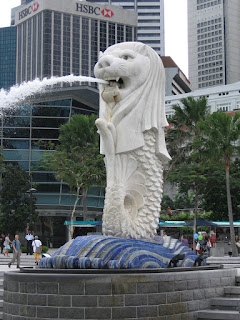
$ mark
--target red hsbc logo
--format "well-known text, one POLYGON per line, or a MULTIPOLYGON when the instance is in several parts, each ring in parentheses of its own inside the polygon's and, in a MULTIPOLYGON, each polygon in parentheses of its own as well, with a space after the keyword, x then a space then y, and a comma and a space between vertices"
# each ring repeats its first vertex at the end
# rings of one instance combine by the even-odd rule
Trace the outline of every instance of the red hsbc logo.
POLYGON ((104 15, 102 16, 109 17, 111 18, 114 14, 112 10, 108 9, 104 9, 100 12, 104 15))
POLYGON ((32 11, 34 12, 38 9, 39 5, 38 1, 37 3, 36 1, 32 6, 32 11))
POLYGON ((20 12, 19 13, 19 20, 23 19, 24 18, 33 12, 34 12, 38 9, 39 5, 38 1, 37 3, 36 1, 33 5, 28 7, 20 12))

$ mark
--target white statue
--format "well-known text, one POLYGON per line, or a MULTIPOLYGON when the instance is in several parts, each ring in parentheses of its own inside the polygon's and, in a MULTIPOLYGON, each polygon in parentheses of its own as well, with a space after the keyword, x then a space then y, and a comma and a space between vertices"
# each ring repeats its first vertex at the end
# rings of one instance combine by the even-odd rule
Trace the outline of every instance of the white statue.
POLYGON ((165 74, 161 59, 153 49, 139 42, 126 42, 111 46, 104 53, 100 55, 99 60, 95 67, 94 72, 96 77, 109 81, 109 85, 99 85, 100 95, 100 109, 99 118, 96 122, 101 138, 100 152, 105 155, 105 161, 107 173, 107 184, 103 220, 103 234, 108 235, 138 239, 150 239, 155 235, 159 220, 162 191, 162 178, 163 166, 170 158, 165 145, 164 128, 168 125, 165 114, 165 74))

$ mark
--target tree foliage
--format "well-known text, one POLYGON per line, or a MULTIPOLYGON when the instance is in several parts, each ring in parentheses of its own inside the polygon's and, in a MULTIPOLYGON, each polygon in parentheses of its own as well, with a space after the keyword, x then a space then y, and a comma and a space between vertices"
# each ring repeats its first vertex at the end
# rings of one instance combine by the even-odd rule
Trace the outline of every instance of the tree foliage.
POLYGON ((33 195, 32 200, 26 193, 31 187, 29 174, 24 170, 17 164, 7 164, 4 169, 2 180, 2 188, 0 192, 1 200, 1 208, 0 223, 2 230, 7 233, 8 232, 13 235, 18 231, 22 232, 26 229, 27 225, 30 221, 31 200, 32 202, 32 217, 34 222, 37 218, 37 214, 35 210, 35 205, 36 199, 33 195))
POLYGON ((195 146, 198 150, 198 154, 207 162, 213 162, 224 166, 226 179, 225 180, 229 221, 230 223, 230 231, 232 247, 233 256, 237 256, 237 252, 235 244, 235 235, 233 223, 233 219, 232 202, 230 186, 230 169, 233 158, 240 154, 240 147, 238 144, 240 136, 240 113, 235 113, 234 116, 228 115, 222 111, 218 111, 209 116, 206 120, 199 123, 199 127, 201 131, 201 136, 196 137, 194 143, 195 146))
POLYGON ((195 137, 200 135, 200 130, 199 125, 200 121, 206 119, 209 113, 210 108, 205 97, 202 97, 198 99, 194 99, 192 96, 181 100, 182 105, 177 104, 173 106, 175 113, 169 122, 171 126, 167 133, 166 139, 169 150, 173 160, 170 162, 167 174, 164 176, 172 183, 177 182, 180 187, 181 191, 185 192, 191 189, 194 193, 194 198, 195 202, 194 207, 195 214, 194 233, 196 232, 196 227, 197 213, 199 204, 201 185, 205 181, 204 168, 201 162, 201 158, 193 157, 194 153, 193 144, 193 140, 195 137))
POLYGON ((69 121, 60 127, 59 144, 54 152, 45 154, 41 164, 47 169, 55 172, 56 178, 65 182, 69 185, 71 191, 75 193, 76 197, 71 216, 71 237, 73 234, 73 218, 82 193, 83 197, 83 201, 84 221, 86 218, 87 213, 86 194, 88 188, 94 185, 103 185, 105 178, 105 170, 103 158, 99 153, 99 138, 95 124, 96 116, 94 115, 88 116, 80 114, 78 115, 73 115, 69 121))

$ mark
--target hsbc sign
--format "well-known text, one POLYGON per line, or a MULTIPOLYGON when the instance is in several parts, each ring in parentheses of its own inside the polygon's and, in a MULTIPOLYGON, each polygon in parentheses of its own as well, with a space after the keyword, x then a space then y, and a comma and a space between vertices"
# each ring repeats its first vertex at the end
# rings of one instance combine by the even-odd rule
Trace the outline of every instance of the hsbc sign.
POLYGON ((102 14, 104 17, 108 17, 110 18, 114 15, 113 11, 109 9, 103 9, 102 11, 100 7, 92 7, 94 6, 84 4, 76 3, 76 11, 80 12, 85 13, 96 15, 98 16, 102 14))
POLYGON ((26 17, 33 12, 37 11, 39 6, 39 4, 40 3, 36 2, 34 3, 30 6, 26 8, 20 12, 19 13, 19 20, 20 20, 26 17))

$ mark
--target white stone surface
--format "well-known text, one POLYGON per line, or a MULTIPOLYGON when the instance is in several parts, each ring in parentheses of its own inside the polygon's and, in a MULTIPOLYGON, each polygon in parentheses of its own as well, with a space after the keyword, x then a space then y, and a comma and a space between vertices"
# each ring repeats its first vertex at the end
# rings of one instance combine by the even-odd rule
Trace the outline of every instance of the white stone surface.
POLYGON ((100 152, 105 155, 105 161, 107 173, 107 183, 105 203, 103 218, 103 234, 131 238, 150 238, 154 236, 158 225, 162 187, 162 176, 163 166, 170 158, 165 145, 164 127, 168 125, 165 114, 165 82, 164 69, 160 57, 149 47, 139 42, 127 42, 111 46, 101 55, 94 71, 96 77, 109 81, 109 85, 100 85, 100 115, 96 122, 101 138, 100 152))

